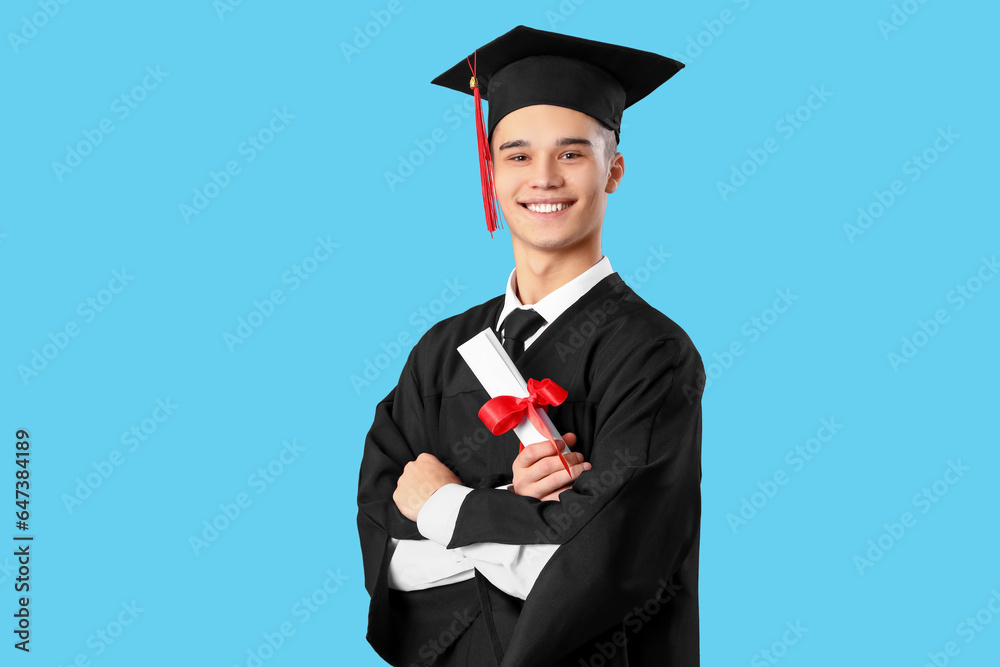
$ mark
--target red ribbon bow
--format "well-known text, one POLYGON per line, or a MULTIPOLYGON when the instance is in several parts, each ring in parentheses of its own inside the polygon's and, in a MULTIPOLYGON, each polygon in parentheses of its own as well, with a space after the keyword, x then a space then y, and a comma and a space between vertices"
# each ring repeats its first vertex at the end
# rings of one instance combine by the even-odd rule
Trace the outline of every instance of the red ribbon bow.
MULTIPOLYGON (((558 406, 568 397, 568 392, 550 379, 539 380, 527 379, 528 396, 521 398, 510 396, 499 396, 492 398, 483 405, 478 414, 481 419, 494 435, 499 435, 513 429, 526 414, 530 422, 553 446, 566 471, 572 476, 570 469, 551 433, 538 414, 538 408, 544 410, 549 406, 558 406)), ((523 442, 519 448, 524 448, 523 442)))

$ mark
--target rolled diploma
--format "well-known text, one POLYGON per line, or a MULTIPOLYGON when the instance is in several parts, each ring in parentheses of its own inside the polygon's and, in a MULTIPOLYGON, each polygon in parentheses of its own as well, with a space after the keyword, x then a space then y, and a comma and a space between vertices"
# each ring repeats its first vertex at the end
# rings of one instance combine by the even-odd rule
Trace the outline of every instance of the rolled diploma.
MULTIPOLYGON (((494 397, 506 395, 522 398, 529 396, 525 381, 491 329, 486 329, 456 348, 490 396, 494 397)), ((546 437, 533 426, 525 415, 514 429, 521 443, 522 449, 526 445, 547 441, 546 437)), ((562 436, 552 423, 545 411, 538 408, 539 416, 550 432, 555 440, 562 442, 562 436)), ((564 442, 561 450, 564 455, 571 452, 564 442)))

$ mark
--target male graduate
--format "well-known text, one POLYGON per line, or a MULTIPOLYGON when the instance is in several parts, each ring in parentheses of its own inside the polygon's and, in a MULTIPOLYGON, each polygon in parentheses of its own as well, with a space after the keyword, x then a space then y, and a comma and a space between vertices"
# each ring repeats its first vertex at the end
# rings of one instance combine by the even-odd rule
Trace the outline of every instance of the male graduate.
MULTIPOLYGON (((489 103, 487 123, 479 129, 484 195, 490 232, 496 226, 491 211, 498 203, 511 234, 515 266, 502 295, 433 326, 412 349, 395 389, 379 404, 365 445, 359 480, 358 521, 370 607, 368 641, 392 665, 557 666, 662 665, 688 667, 699 664, 698 578, 702 359, 680 326, 642 300, 614 273, 600 243, 607 197, 619 187, 625 163, 617 148, 623 110, 652 92, 683 65, 653 53, 520 27, 490 42, 433 81, 437 84, 479 96, 489 103), (568 471, 549 441, 520 448, 513 432, 494 437, 479 419, 478 411, 490 397, 455 349, 486 328, 494 329, 525 379, 549 379, 566 390, 567 399, 547 412, 574 451, 565 455, 568 471)), ((649 205, 661 206, 663 192, 655 192, 649 205)))

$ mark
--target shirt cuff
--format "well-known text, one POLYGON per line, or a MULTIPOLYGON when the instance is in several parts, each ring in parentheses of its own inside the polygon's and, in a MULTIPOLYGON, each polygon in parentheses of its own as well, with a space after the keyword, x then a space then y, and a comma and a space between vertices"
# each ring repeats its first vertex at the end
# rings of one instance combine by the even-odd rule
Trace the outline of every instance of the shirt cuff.
POLYGON ((473 578, 474 571, 472 562, 457 549, 449 550, 434 542, 425 539, 403 540, 391 539, 393 550, 387 573, 387 583, 389 588, 404 591, 421 590, 445 585, 473 578))
POLYGON ((451 541, 461 506, 465 498, 473 489, 457 484, 451 483, 443 486, 431 495, 418 513, 417 520, 418 531, 426 538, 446 547, 451 541))

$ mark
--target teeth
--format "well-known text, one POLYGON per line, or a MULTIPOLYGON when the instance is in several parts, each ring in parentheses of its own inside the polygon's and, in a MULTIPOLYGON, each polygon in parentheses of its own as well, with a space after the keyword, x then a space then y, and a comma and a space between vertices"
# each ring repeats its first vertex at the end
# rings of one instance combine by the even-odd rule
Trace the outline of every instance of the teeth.
POLYGON ((568 208, 569 204, 563 203, 557 204, 527 204, 526 207, 533 212, 548 213, 559 211, 568 208))

